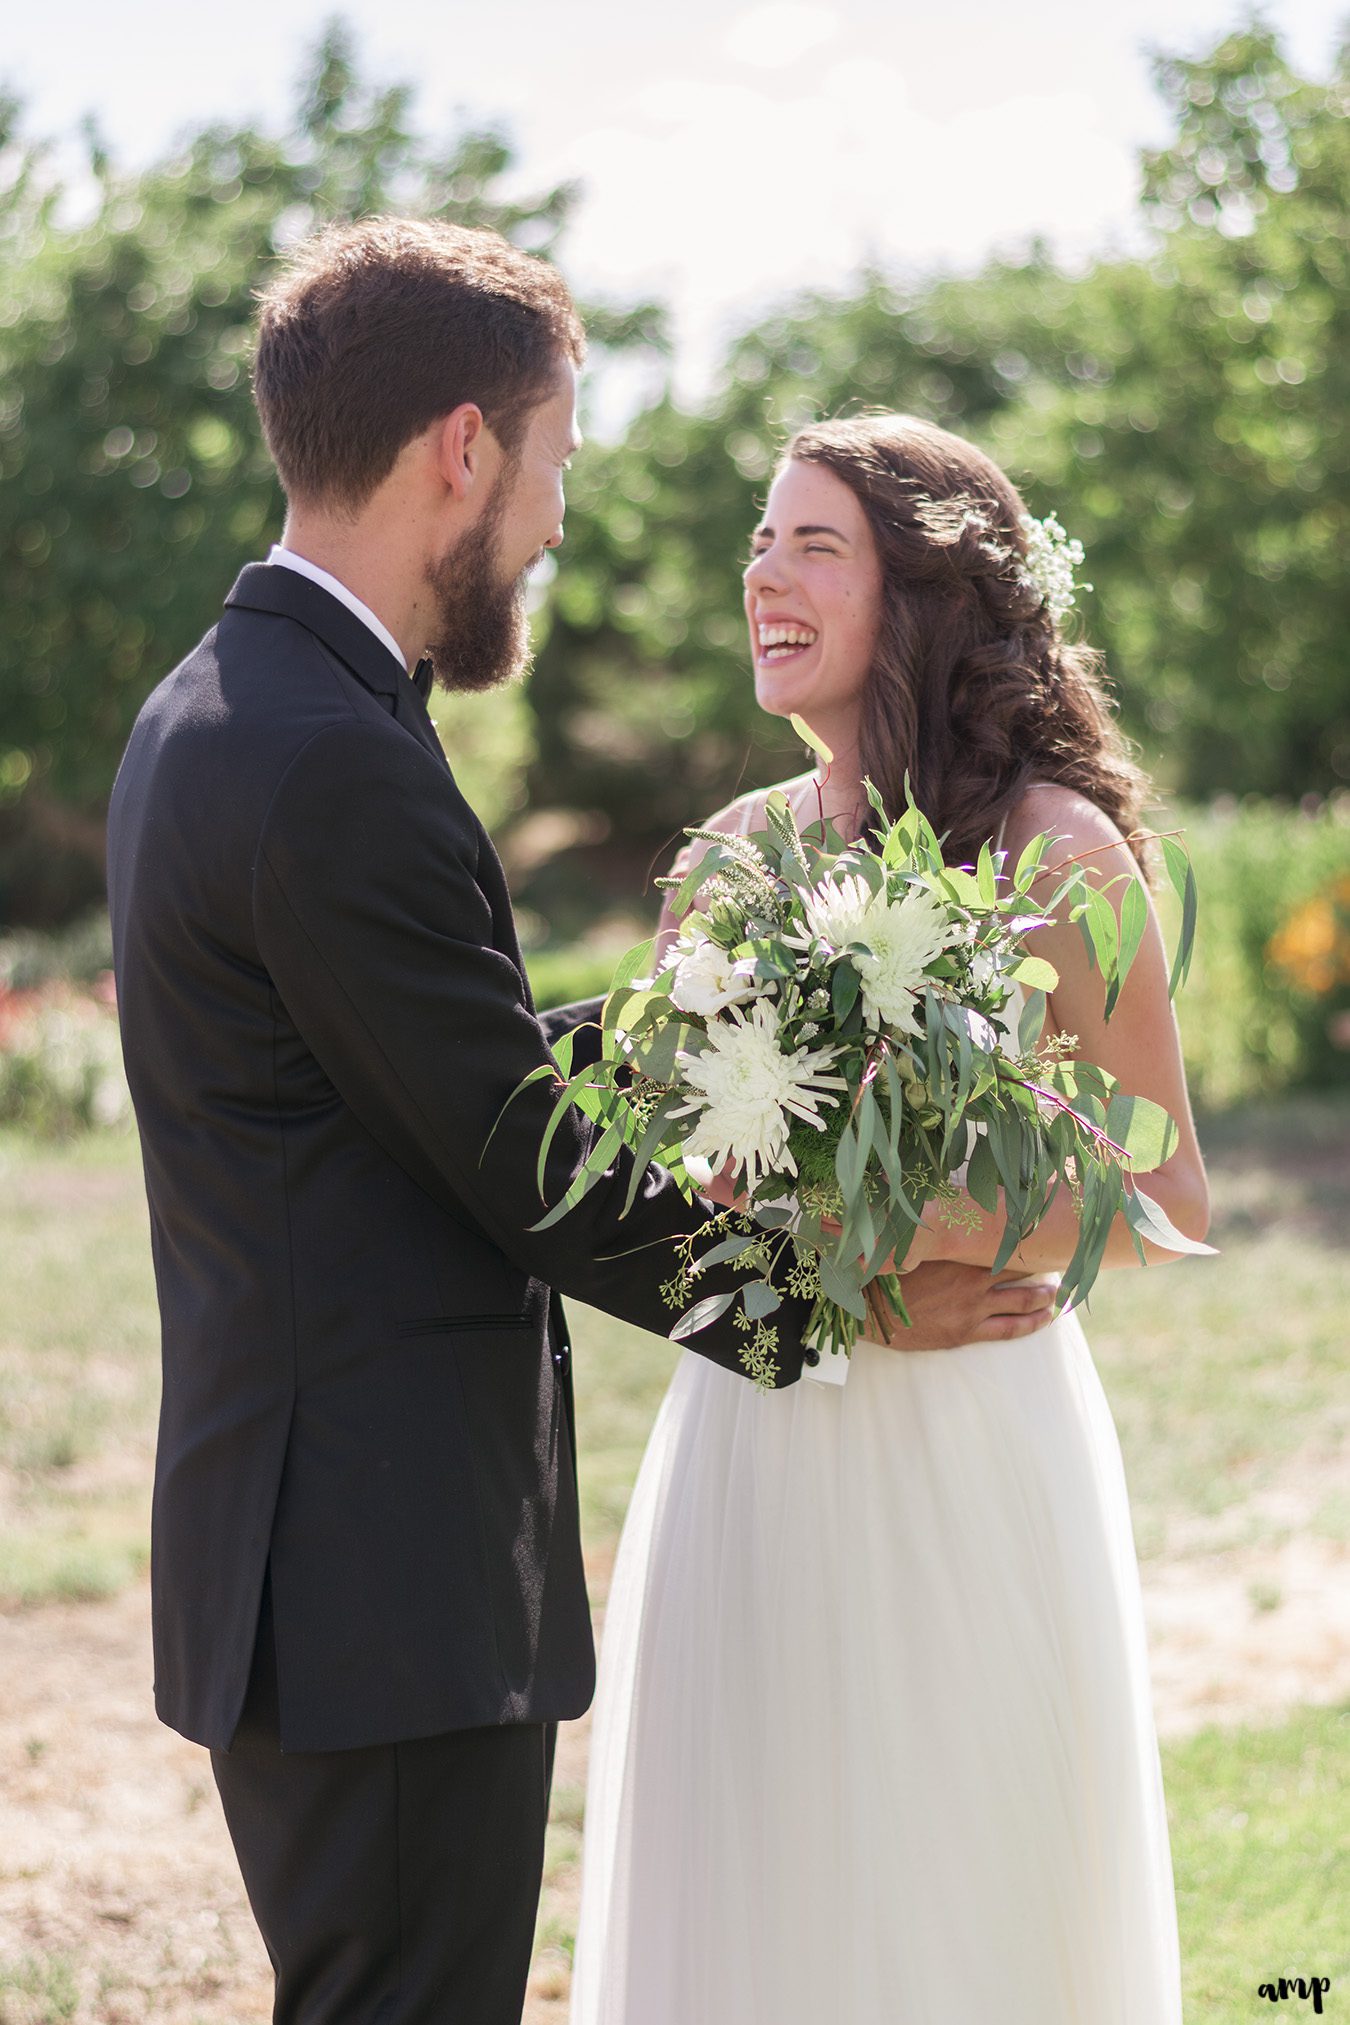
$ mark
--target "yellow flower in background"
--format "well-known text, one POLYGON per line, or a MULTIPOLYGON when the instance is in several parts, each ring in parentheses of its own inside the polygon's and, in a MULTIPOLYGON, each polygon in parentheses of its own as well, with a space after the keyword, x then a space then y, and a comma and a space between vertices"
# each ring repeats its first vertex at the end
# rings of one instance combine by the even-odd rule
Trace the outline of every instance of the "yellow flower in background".
POLYGON ((1322 892, 1305 901, 1291 913, 1267 945, 1267 960, 1299 989, 1322 998, 1340 986, 1350 985, 1350 874, 1343 874, 1322 892))

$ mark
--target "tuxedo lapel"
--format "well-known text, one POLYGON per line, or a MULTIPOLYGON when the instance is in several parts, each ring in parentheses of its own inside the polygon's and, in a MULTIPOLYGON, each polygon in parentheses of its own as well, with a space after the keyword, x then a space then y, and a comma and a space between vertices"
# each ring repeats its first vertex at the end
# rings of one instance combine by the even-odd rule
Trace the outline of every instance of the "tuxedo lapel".
POLYGON ((396 720, 408 730, 448 769, 448 762, 421 691, 412 678, 404 676, 394 692, 394 713, 396 720))
POLYGON ((444 766, 448 764, 424 701, 424 688, 429 691, 429 664, 419 663, 417 674, 411 677, 400 662, 361 619, 323 586, 284 565, 256 564, 245 566, 225 604, 287 617, 304 626, 339 658, 364 686, 383 699, 395 719, 444 766))
POLYGON ((401 688, 412 688, 402 664, 360 618, 323 586, 283 565, 251 564, 243 570, 226 600, 226 605, 288 617, 303 626, 335 653, 365 687, 393 702, 401 688))

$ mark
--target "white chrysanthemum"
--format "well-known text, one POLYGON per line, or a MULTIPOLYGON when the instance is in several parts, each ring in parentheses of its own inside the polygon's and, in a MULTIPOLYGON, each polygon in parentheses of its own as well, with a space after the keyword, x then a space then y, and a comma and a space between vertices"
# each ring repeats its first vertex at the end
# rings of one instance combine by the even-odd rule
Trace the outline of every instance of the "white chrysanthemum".
POLYGON ((802 902, 811 934, 837 951, 851 944, 863 944, 873 953, 849 957, 861 976, 864 1007, 871 1020, 903 1032, 918 1028, 918 993, 928 967, 954 939, 942 903, 924 889, 913 886, 893 900, 884 891, 873 893, 862 876, 854 875, 839 882, 827 882, 813 889, 802 902))
POLYGON ((857 873, 839 881, 825 880, 802 897, 807 931, 785 939, 807 948, 813 940, 820 940, 837 950, 851 943, 863 940, 862 927, 874 896, 866 881, 857 873))
POLYGON ((681 1011, 704 1016, 714 1015, 730 1005, 754 997, 757 987, 752 964, 738 965, 727 951, 711 939, 701 938, 690 949, 678 955, 670 996, 681 1011))
POLYGON ((826 1073, 835 1056, 831 1049, 782 1052, 776 1009, 762 997, 744 1013, 736 1006, 708 1027, 709 1048, 697 1055, 681 1053, 676 1061, 692 1099, 672 1115, 678 1117, 703 1112, 685 1145, 686 1156, 708 1161, 715 1171, 732 1161, 742 1166, 751 1188, 767 1171, 797 1172, 787 1142, 794 1116, 823 1130, 817 1107, 839 1101, 830 1093, 848 1088, 844 1078, 826 1073))

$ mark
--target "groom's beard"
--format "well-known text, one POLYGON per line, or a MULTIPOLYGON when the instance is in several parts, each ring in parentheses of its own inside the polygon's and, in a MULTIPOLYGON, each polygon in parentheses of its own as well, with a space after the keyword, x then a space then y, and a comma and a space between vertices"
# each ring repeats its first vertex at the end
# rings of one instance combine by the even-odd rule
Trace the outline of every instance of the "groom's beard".
POLYGON ((497 537, 508 496, 503 492, 450 552, 426 570, 436 601, 436 637, 426 645, 438 684, 450 692, 482 692, 523 676, 530 666, 532 651, 526 603, 526 581, 537 557, 515 579, 503 580, 497 570, 497 537))

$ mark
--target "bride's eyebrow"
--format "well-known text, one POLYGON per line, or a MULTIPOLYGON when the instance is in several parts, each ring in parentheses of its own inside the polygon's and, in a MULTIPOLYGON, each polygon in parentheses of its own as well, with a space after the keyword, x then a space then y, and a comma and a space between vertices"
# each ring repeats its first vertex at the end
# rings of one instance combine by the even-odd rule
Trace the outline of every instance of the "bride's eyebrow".
MULTIPOLYGON (((829 536, 846 543, 848 538, 835 528, 824 525, 800 525, 794 529, 794 538, 800 538, 817 535, 829 536)), ((761 524, 752 534, 751 540, 766 539, 771 540, 775 537, 773 527, 761 524)))

